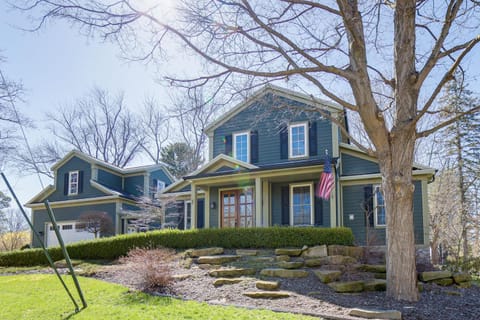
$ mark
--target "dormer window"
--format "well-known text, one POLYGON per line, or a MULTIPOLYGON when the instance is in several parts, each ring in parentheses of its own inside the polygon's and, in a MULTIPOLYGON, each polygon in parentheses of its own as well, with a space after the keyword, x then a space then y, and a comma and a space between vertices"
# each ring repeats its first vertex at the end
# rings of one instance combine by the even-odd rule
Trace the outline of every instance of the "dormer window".
POLYGON ((245 162, 249 163, 250 161, 250 132, 240 132, 242 133, 237 133, 233 134, 233 154, 235 159, 245 162))
POLYGON ((289 158, 295 158, 306 157, 308 154, 308 123, 303 123, 293 124, 289 126, 289 135, 288 133, 289 141, 289 158))
POLYGON ((156 185, 156 191, 158 192, 162 191, 165 187, 166 186, 165 182, 161 180, 157 180, 156 185))
POLYGON ((68 177, 68 195, 76 195, 78 194, 79 186, 79 171, 70 171, 68 177))

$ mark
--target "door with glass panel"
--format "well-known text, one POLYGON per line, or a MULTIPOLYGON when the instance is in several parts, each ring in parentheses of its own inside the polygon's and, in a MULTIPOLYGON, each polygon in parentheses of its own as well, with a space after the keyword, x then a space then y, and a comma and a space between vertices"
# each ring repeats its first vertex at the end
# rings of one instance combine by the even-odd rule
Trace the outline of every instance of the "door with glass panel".
POLYGON ((250 189, 242 189, 223 191, 221 193, 221 202, 222 206, 221 210, 222 216, 221 220, 222 224, 222 227, 253 227, 254 223, 253 206, 254 208, 253 195, 253 190, 249 188, 250 189))

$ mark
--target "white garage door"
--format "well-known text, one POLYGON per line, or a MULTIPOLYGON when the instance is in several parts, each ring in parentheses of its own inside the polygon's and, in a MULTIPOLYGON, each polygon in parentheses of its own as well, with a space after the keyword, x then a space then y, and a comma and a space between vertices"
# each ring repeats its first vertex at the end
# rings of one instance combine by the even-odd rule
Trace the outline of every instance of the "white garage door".
MULTIPOLYGON (((81 229, 77 228, 77 221, 63 221, 61 222, 57 222, 58 226, 64 242, 66 244, 83 240, 87 240, 94 239, 94 234, 88 232, 84 230, 86 229, 81 229)), ((47 247, 59 246, 58 240, 54 231, 53 227, 50 222, 47 226, 47 237, 46 241, 47 247)))

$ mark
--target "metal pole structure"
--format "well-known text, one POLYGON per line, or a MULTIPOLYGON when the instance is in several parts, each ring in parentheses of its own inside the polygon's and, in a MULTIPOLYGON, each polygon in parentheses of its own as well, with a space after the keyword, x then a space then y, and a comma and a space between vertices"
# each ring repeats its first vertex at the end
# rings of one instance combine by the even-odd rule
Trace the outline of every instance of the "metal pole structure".
POLYGON ((50 265, 54 271, 68 295, 73 303, 75 307, 75 312, 79 312, 79 307, 78 305, 57 269, 54 262, 45 246, 42 238, 34 228, 34 227, 28 216, 24 210, 17 197, 6 177, 2 171, 0 174, 17 204, 18 208, 22 213, 28 224, 33 232, 33 235, 37 238, 46 257, 50 265))
POLYGON ((62 237, 58 228, 56 220, 51 208, 48 200, 45 200, 44 203, 46 207, 48 214, 54 228, 54 230, 66 261, 71 275, 77 290, 80 298, 82 302, 83 308, 88 307, 86 302, 78 280, 74 271, 72 263, 62 237))

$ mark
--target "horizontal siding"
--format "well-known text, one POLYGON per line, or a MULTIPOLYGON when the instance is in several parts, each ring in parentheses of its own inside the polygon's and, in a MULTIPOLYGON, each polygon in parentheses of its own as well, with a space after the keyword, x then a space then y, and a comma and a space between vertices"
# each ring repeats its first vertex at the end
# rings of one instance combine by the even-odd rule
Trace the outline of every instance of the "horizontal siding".
POLYGON ((144 177, 143 175, 139 175, 137 176, 130 176, 125 178, 124 181, 124 191, 128 194, 130 194, 136 196, 141 196, 143 195, 144 187, 144 177))
POLYGON ((369 174, 378 173, 380 172, 378 163, 357 157, 347 154, 343 153, 341 154, 342 160, 341 162, 342 166, 342 175, 345 176, 356 175, 369 174))
POLYGON ((98 174, 97 181, 111 189, 122 192, 122 176, 118 174, 118 175, 100 168, 98 170, 98 174))

